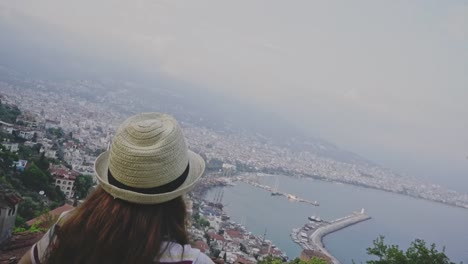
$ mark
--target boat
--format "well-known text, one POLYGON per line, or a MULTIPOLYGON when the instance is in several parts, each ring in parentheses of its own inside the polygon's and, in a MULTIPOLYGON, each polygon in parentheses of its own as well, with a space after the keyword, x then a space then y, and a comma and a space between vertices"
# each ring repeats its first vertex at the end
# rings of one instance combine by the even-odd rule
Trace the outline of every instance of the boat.
POLYGON ((315 222, 322 222, 323 220, 319 217, 313 216, 308 217, 309 220, 315 222))
POLYGON ((276 187, 272 188, 271 196, 278 196, 282 194, 278 191, 279 187, 279 183, 278 176, 276 176, 275 182, 275 186, 276 187))

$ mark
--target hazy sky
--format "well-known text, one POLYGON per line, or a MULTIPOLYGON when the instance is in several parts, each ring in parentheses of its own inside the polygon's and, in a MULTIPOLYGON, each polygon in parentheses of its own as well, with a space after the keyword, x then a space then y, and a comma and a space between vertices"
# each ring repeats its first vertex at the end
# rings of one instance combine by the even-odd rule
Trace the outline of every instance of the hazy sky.
POLYGON ((152 0, 122 1, 110 0, 104 1, 0 0, 0 18, 13 26, 32 21, 41 21, 65 38, 64 43, 72 48, 90 52, 98 57, 122 57, 127 63, 148 73, 158 72, 208 90, 221 91, 288 118, 314 135, 322 137, 383 164, 409 174, 430 174, 468 180, 468 1, 272 1, 160 1, 152 0))

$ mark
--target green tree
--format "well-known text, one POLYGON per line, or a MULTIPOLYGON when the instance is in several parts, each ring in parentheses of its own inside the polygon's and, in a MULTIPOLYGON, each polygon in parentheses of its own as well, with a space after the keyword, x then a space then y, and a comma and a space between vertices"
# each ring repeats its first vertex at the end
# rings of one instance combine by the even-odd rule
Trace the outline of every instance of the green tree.
POLYGON ((75 196, 77 196, 80 198, 84 198, 87 196, 89 188, 91 188, 93 185, 93 179, 91 175, 79 175, 76 180, 75 183, 75 196))
MULTIPOLYGON (((328 264, 328 262, 326 260, 314 257, 308 261, 300 260, 302 259, 297 258, 287 263, 292 264, 328 264)), ((279 264, 286 263, 281 258, 269 256, 258 262, 258 264, 279 264)))
POLYGON ((211 226, 210 225, 209 221, 202 217, 199 217, 197 221, 198 226, 204 229, 207 227, 211 226))
POLYGON ((21 113, 21 111, 15 106, 10 106, 3 104, 0 100, 0 121, 3 121, 9 123, 15 123, 16 121, 17 115, 18 117, 21 113))
POLYGON ((49 161, 45 156, 45 152, 42 152, 39 158, 39 159, 36 160, 35 163, 42 171, 47 171, 49 167, 49 161))
POLYGON ((25 159, 25 160, 29 159, 37 154, 37 152, 32 148, 21 144, 19 147, 18 155, 20 159, 25 159))
POLYGON ((19 159, 18 155, 9 151, 3 152, 0 151, 0 168, 1 168, 5 171, 7 171, 11 169, 13 164, 13 161, 15 161, 19 159))
POLYGON ((2 188, 13 189, 13 187, 11 183, 9 181, 5 175, 1 175, 0 178, 0 186, 4 187, 2 188))
POLYGON ((15 227, 25 227, 26 225, 26 220, 18 213, 15 220, 15 227))
POLYGON ((61 191, 59 186, 57 186, 49 185, 44 188, 45 196, 53 202, 50 206, 52 209, 61 205, 65 200, 65 194, 61 191))
POLYGON ((40 149, 41 149, 43 145, 40 143, 36 143, 32 148, 35 153, 40 153, 40 149))
POLYGON ((33 191, 38 191, 46 189, 51 181, 51 179, 48 175, 32 162, 21 175, 21 179, 25 187, 33 191))
POLYGON ((283 262, 283 260, 279 258, 270 256, 265 257, 263 260, 262 260, 257 263, 259 264, 282 264, 283 262))
POLYGON ((62 128, 58 127, 60 128, 51 128, 47 129, 47 136, 48 138, 53 137, 58 138, 62 138, 66 135, 65 134, 62 128))
POLYGON ((432 244, 427 248, 425 241, 420 239, 415 240, 406 251, 399 249, 398 245, 386 245, 384 241, 384 236, 381 236, 373 241, 373 247, 367 249, 368 255, 376 257, 378 259, 365 262, 368 264, 428 264, 426 263, 435 264, 454 264, 445 254, 445 249, 440 252, 436 249, 436 245, 432 244))
POLYGON ((215 158, 211 159, 210 159, 206 165, 206 169, 209 170, 213 170, 218 171, 216 170, 222 169, 223 161, 219 159, 215 158))
POLYGON ((312 259, 308 262, 306 263, 311 264, 328 264, 328 262, 326 260, 318 258, 314 258, 312 259))
MULTIPOLYGON (((298 258, 295 258, 295 259, 288 262, 290 264, 328 264, 328 262, 326 260, 319 258, 314 257, 308 261, 302 260, 298 258)), ((269 256, 258 262, 258 264, 279 264, 286 263, 281 259, 282 258, 269 256)))
POLYGON ((212 256, 216 258, 219 258, 219 256, 221 252, 219 249, 215 249, 213 250, 209 250, 212 252, 212 256))
POLYGON ((23 201, 19 204, 18 211, 18 216, 23 219, 25 220, 29 220, 35 217, 39 216, 44 209, 44 206, 39 202, 35 201, 30 197, 23 197, 23 201))
POLYGON ((327 264, 329 263, 325 260, 320 258, 314 257, 308 261, 305 261, 298 258, 295 259, 288 263, 293 264, 327 264))

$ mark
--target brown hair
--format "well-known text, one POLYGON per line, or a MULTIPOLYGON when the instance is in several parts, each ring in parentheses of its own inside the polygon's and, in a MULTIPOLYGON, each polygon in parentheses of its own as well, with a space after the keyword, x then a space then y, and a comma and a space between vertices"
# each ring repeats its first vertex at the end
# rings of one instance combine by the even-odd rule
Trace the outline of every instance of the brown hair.
POLYGON ((156 263, 165 249, 161 248, 164 241, 170 241, 183 245, 188 243, 188 237, 186 229, 186 207, 182 197, 160 204, 148 205, 135 204, 114 198, 99 187, 80 207, 79 205, 56 231, 57 238, 49 247, 46 257, 45 262, 50 264, 63 263, 156 263))

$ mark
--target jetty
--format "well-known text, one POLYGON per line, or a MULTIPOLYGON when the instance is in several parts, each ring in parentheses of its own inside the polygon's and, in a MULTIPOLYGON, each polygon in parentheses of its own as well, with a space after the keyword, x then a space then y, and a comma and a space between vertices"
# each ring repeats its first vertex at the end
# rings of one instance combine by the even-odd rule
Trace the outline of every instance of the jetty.
POLYGON ((272 196, 283 196, 287 198, 288 200, 296 202, 300 202, 310 204, 314 206, 319 206, 319 202, 317 201, 313 201, 301 198, 296 195, 284 192, 278 190, 278 186, 277 182, 275 187, 267 186, 269 185, 264 185, 249 179, 245 177, 238 177, 238 180, 246 183, 255 187, 260 188, 267 191, 271 193, 272 196))
POLYGON ((301 246, 304 250, 311 250, 322 254, 328 257, 333 264, 341 264, 330 252, 329 253, 323 244, 322 239, 327 235, 352 225, 371 219, 371 217, 364 212, 364 208, 359 212, 355 212, 345 217, 334 220, 330 222, 323 221, 320 217, 312 216, 309 217, 309 223, 305 224, 302 228, 293 229, 291 236, 292 240, 301 246))

